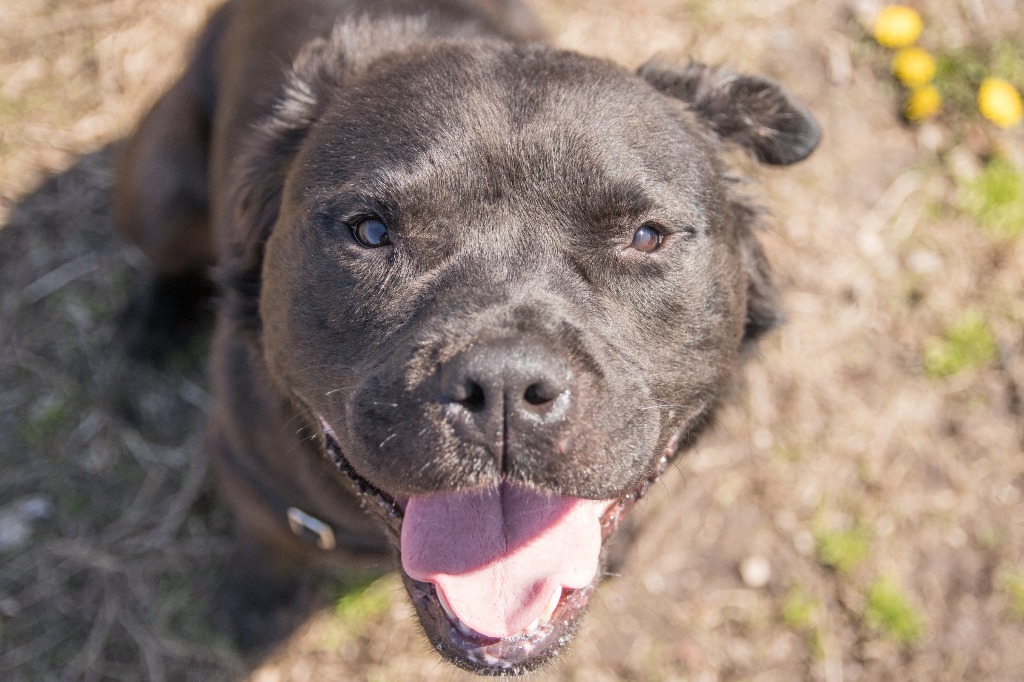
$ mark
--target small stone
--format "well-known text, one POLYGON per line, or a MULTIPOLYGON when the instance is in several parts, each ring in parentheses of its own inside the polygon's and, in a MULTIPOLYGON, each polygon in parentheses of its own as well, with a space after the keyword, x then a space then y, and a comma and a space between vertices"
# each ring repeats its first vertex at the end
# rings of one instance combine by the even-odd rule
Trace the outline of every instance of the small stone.
POLYGON ((917 137, 919 144, 925 149, 932 152, 939 152, 946 143, 946 137, 944 129, 940 125, 930 122, 926 122, 919 125, 917 137))
POLYGON ((741 577, 745 585, 752 588, 761 588, 769 583, 771 576, 771 565, 765 557, 758 555, 753 555, 741 561, 740 570, 741 577))
POLYGON ((642 583, 647 592, 652 595, 658 595, 664 593, 666 586, 666 581, 659 571, 650 571, 643 575, 642 583))
POLYGON ((31 537, 31 526, 22 518, 11 515, 2 515, 0 518, 0 551, 20 548, 26 544, 31 537))
POLYGON ((952 547, 958 549, 963 547, 967 544, 968 536, 965 530, 959 526, 955 526, 948 531, 946 538, 947 543, 952 547))
POLYGON ((12 618, 18 615, 21 610, 21 606, 19 602, 12 598, 4 596, 6 597, 0 597, 0 613, 6 617, 12 618))
POLYGON ((40 496, 31 496, 19 500, 0 510, 0 551, 16 549, 26 545, 32 537, 32 522, 48 518, 52 515, 53 510, 52 503, 40 496))

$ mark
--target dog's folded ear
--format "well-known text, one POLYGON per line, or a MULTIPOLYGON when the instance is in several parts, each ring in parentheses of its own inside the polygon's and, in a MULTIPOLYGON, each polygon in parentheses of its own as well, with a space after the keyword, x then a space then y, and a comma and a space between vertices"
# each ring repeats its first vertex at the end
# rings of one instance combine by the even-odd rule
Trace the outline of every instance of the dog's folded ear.
MULTIPOLYGON (((811 114, 779 85, 765 78, 744 75, 694 62, 684 67, 671 66, 654 59, 643 65, 637 74, 660 92, 683 102, 719 139, 738 145, 764 164, 789 165, 805 159, 818 146, 822 131, 811 114)), ((779 325, 783 320, 768 261, 755 233, 758 220, 757 212, 740 201, 732 204, 738 221, 742 226, 738 233, 744 270, 747 277, 747 311, 742 344, 745 349, 766 332, 779 325)))
POLYGON ((295 58, 290 74, 266 117, 257 122, 236 161, 229 201, 232 207, 228 252, 223 255, 219 279, 237 318, 249 326, 259 327, 258 306, 264 246, 278 219, 286 176, 310 129, 319 120, 337 92, 355 75, 397 46, 409 48, 426 39, 427 22, 423 16, 385 21, 364 17, 337 24, 329 36, 310 41, 295 58))
POLYGON ((715 68, 694 62, 683 68, 673 67, 654 59, 641 66, 637 74, 661 92, 687 103, 693 111, 705 121, 718 136, 747 150, 761 162, 776 165, 788 165, 804 159, 816 148, 821 136, 820 127, 810 113, 801 105, 792 99, 781 86, 767 79, 734 73, 722 68, 715 68))
POLYGON ((296 60, 284 90, 278 97, 270 114, 255 126, 236 161, 233 184, 230 189, 231 219, 228 253, 223 256, 220 279, 237 316, 248 324, 258 326, 258 303, 264 246, 278 218, 285 179, 291 164, 312 124, 319 118, 327 100, 326 93, 343 79, 345 63, 332 40, 322 39, 309 44, 296 60))

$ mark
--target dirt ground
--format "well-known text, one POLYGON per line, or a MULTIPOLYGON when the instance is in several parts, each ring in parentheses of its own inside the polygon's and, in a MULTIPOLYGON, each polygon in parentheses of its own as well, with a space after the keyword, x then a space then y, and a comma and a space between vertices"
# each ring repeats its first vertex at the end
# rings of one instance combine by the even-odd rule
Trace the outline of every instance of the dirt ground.
MULTIPOLYGON (((1002 229, 974 199, 993 155, 1007 168, 1024 169, 1022 128, 1001 132, 964 108, 952 109, 927 126, 908 126, 899 119, 900 90, 888 74, 888 54, 867 37, 859 20, 876 8, 869 2, 794 0, 530 0, 559 45, 636 66, 654 53, 705 60, 775 77, 808 103, 823 124, 825 141, 811 160, 786 171, 742 166, 757 181, 749 191, 772 212, 764 238, 784 292, 789 322, 764 342, 716 426, 641 504, 629 559, 598 592, 578 642, 566 660, 536 676, 544 680, 1020 680, 1024 676, 1024 246, 1021 175, 1011 173, 1002 229)), ((131 363, 120 353, 118 316, 144 272, 144 258, 115 239, 108 216, 113 148, 181 67, 190 38, 215 0, 0 0, 0 344, 0 678, 7 680, 456 680, 464 674, 439 661, 420 634, 396 577, 325 584, 322 609, 278 650, 260 660, 241 658, 205 618, 226 551, 229 521, 211 490, 202 443, 202 416, 211 401, 203 369, 207 341, 198 339, 160 370, 131 363)), ((1024 22, 1018 0, 919 0, 926 23, 921 43, 938 54, 971 55, 1024 86, 1024 22)))

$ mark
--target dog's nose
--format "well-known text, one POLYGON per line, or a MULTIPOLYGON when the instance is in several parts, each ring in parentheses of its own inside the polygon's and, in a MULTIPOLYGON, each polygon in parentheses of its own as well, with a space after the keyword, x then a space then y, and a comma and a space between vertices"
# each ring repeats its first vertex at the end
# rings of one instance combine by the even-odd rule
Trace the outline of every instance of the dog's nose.
POLYGON ((471 415, 473 426, 487 433, 502 420, 524 425, 528 423, 539 424, 554 422, 564 416, 570 397, 571 372, 568 362, 541 344, 518 340, 505 340, 468 347, 440 367, 440 390, 443 399, 471 415))

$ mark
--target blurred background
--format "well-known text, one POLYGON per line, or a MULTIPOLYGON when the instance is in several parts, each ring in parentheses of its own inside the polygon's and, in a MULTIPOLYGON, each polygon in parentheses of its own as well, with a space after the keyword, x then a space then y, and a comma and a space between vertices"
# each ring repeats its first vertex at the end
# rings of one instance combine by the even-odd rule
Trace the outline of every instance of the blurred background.
MULTIPOLYGON (((979 112, 976 92, 989 77, 1024 87, 1024 12, 1018 0, 915 0, 923 31, 898 17, 875 30, 884 3, 834 0, 529 0, 559 45, 636 67, 655 53, 684 62, 690 57, 776 78, 810 106, 825 130, 823 145, 808 161, 786 170, 760 168, 737 155, 736 166, 755 181, 747 190, 768 212, 763 238, 785 296, 788 324, 765 339, 714 428, 640 504, 632 550, 621 569, 598 592, 576 646, 541 680, 1016 680, 1024 672, 1024 132, 1014 121, 1013 96, 997 88, 979 112), (909 40, 919 51, 891 61, 909 40)), ((242 659, 207 620, 207 607, 228 547, 229 520, 212 493, 202 441, 203 414, 211 402, 203 369, 207 340, 198 338, 160 370, 131 363, 119 353, 117 319, 146 267, 141 255, 117 242, 109 221, 109 193, 116 145, 182 68, 192 37, 217 0, 1 0, 0 5, 0 571, 0 677, 7 680, 464 680, 464 675, 439 660, 419 633, 397 577, 344 576, 321 587, 322 608, 279 649, 260 659, 242 659)))

